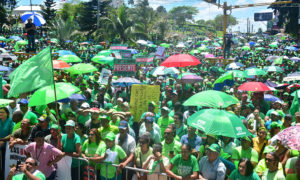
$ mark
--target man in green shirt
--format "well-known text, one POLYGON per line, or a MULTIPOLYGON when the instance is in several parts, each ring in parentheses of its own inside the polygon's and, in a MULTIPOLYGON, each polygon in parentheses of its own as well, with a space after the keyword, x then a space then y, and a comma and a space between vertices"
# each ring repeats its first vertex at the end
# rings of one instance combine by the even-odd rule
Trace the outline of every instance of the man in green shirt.
POLYGON ((170 161, 175 155, 180 154, 181 150, 181 144, 180 142, 175 140, 173 134, 173 132, 171 128, 166 128, 164 132, 164 136, 165 140, 163 141, 162 142, 162 155, 168 158, 170 161))
POLYGON ((157 123, 159 126, 161 130, 161 137, 164 137, 163 134, 165 130, 168 126, 170 124, 174 123, 174 119, 170 116, 168 115, 169 111, 169 108, 165 106, 166 107, 162 107, 161 111, 161 115, 163 115, 158 119, 157 123))
POLYGON ((36 114, 29 110, 28 105, 28 100, 26 99, 21 99, 19 103, 20 104, 20 108, 24 115, 23 117, 24 119, 28 119, 30 120, 30 124, 33 125, 37 124, 38 123, 37 116, 36 114))
POLYGON ((262 175, 262 180, 285 180, 285 176, 284 176, 283 172, 278 169, 279 158, 275 152, 271 152, 267 154, 265 158, 267 167, 268 168, 267 172, 266 170, 263 176, 262 175))
POLYGON ((119 132, 119 131, 118 127, 115 126, 110 124, 109 121, 110 123, 110 118, 111 117, 104 115, 100 116, 99 118, 101 121, 102 128, 101 126, 98 130, 100 134, 100 136, 103 140, 109 132, 113 132, 114 134, 118 134, 119 132))
POLYGON ((17 169, 15 166, 11 168, 7 177, 6 180, 29 180, 34 179, 34 180, 38 179, 40 180, 44 180, 46 179, 44 174, 41 172, 37 170, 36 171, 37 165, 37 161, 30 157, 28 158, 27 158, 24 164, 23 164, 18 167, 22 173, 20 174, 14 175, 17 173, 17 169))

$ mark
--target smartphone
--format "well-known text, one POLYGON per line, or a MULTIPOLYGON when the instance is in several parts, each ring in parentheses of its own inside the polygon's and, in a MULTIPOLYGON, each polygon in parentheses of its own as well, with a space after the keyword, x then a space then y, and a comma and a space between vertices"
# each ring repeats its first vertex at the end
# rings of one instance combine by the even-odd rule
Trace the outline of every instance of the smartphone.
POLYGON ((19 171, 20 170, 21 160, 17 160, 16 169, 16 171, 19 171))

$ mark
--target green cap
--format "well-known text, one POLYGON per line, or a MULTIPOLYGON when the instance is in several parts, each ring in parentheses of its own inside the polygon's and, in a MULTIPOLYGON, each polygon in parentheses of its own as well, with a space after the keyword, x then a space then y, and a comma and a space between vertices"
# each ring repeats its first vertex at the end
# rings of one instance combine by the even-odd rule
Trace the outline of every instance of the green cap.
POLYGON ((276 128, 280 127, 280 124, 276 122, 272 122, 270 126, 270 128, 276 128))
POLYGON ((150 104, 154 106, 155 107, 156 107, 156 103, 153 101, 152 101, 147 104, 149 105, 150 104))
POLYGON ((110 120, 110 116, 105 115, 101 115, 101 117, 100 115, 98 119, 101 120, 106 119, 110 120))
POLYGON ((114 141, 116 137, 114 133, 113 132, 109 132, 105 137, 106 140, 109 139, 107 140, 114 141))
POLYGON ((220 153, 221 150, 219 145, 217 144, 211 144, 208 149, 210 149, 212 151, 220 153))
POLYGON ((245 136, 240 139, 245 140, 249 142, 253 142, 252 141, 248 136, 245 136))
POLYGON ((52 124, 50 129, 54 129, 58 130, 59 128, 57 124, 52 124))
POLYGON ((274 147, 270 145, 268 146, 266 146, 263 152, 264 154, 272 152, 275 152, 275 147, 274 147))
POLYGON ((114 107, 113 106, 112 103, 108 103, 107 104, 106 103, 104 107, 105 111, 106 109, 110 109, 114 107))

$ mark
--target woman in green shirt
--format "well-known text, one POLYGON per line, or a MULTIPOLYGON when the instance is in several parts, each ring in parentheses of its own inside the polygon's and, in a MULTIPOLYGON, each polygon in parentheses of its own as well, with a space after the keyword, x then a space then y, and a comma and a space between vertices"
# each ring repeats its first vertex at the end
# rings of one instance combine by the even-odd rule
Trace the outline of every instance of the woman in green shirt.
POLYGON ((228 179, 229 180, 260 180, 259 176, 252 170, 254 169, 252 164, 250 160, 246 158, 242 158, 239 162, 238 167, 238 169, 235 169, 230 175, 228 179))

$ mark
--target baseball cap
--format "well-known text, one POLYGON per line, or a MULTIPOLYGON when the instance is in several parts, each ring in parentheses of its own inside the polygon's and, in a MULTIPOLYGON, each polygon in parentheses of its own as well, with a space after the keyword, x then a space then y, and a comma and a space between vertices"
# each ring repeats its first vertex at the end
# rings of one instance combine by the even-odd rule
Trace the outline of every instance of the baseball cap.
POLYGON ((276 128, 280 127, 279 123, 275 122, 272 122, 270 126, 270 128, 276 128))
POLYGON ((155 107, 156 107, 156 103, 153 101, 152 101, 147 104, 150 105, 150 104, 155 107))
POLYGON ((44 114, 38 118, 38 121, 42 121, 42 122, 50 120, 46 118, 48 118, 46 114, 44 114))
POLYGON ((271 112, 271 115, 275 115, 278 116, 279 115, 277 111, 276 112, 275 110, 271 112))
POLYGON ((58 130, 59 128, 57 124, 52 124, 50 129, 54 129, 58 130))
POLYGON ((105 137, 105 139, 107 139, 111 141, 114 141, 116 137, 114 133, 113 132, 109 132, 105 137))
POLYGON ((168 112, 169 112, 169 108, 165 106, 161 108, 163 109, 161 110, 164 110, 168 112))
POLYGON ((75 126, 75 122, 72 120, 68 120, 65 125, 66 126, 76 127, 75 126))
POLYGON ((151 116, 147 116, 145 120, 145 122, 153 123, 154 122, 154 118, 151 116))
POLYGON ((90 108, 90 105, 88 103, 84 102, 83 105, 82 103, 80 107, 83 108, 90 108))
POLYGON ((19 104, 28 104, 28 100, 26 99, 21 99, 19 102, 19 104))
POLYGON ((120 121, 118 128, 120 129, 124 129, 128 128, 128 122, 124 120, 120 121))
POLYGON ((268 146, 266 146, 263 152, 264 154, 272 152, 275 152, 275 147, 274 147, 270 145, 268 146))
POLYGON ((208 149, 212 150, 211 151, 220 153, 220 146, 219 145, 214 143, 215 144, 211 144, 208 149))
POLYGON ((245 140, 249 142, 252 142, 251 138, 247 137, 249 136, 245 136, 240 139, 245 140))

